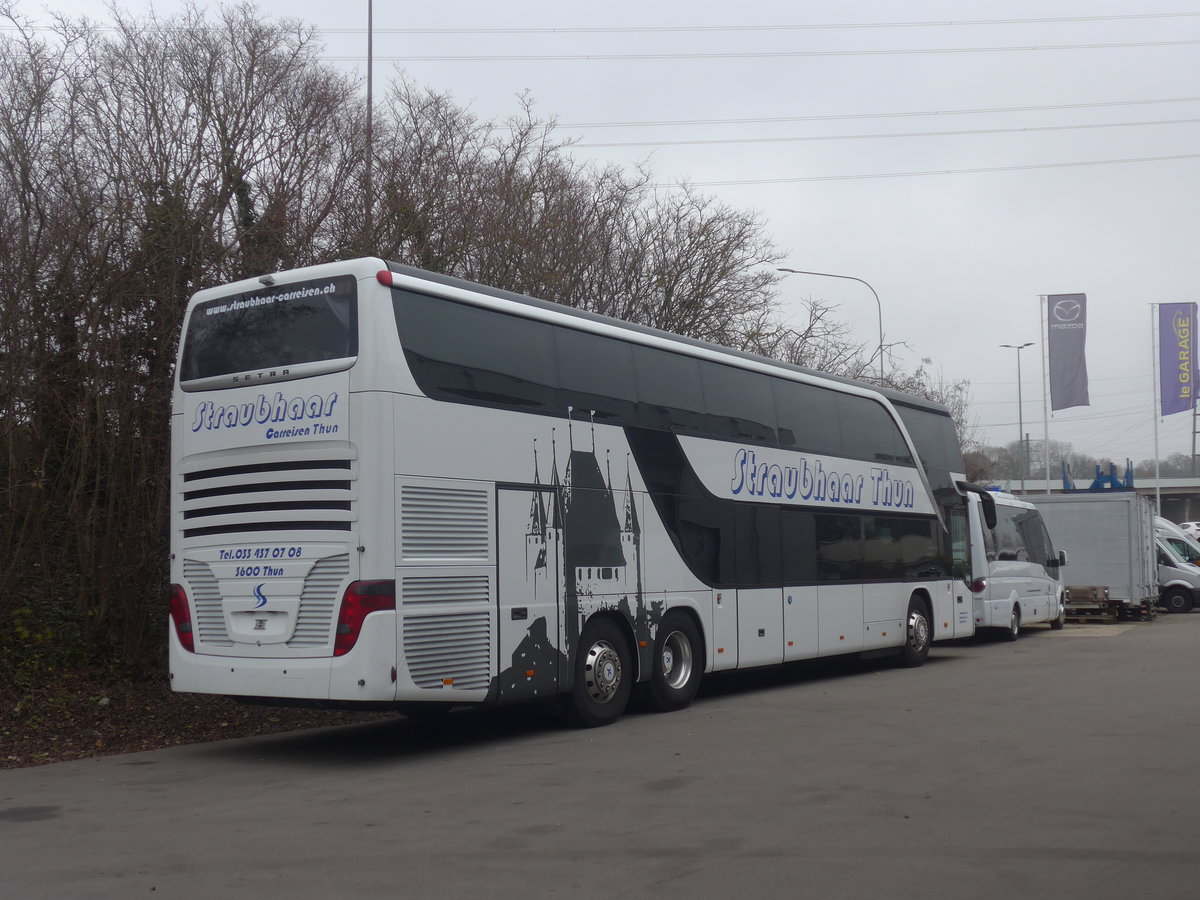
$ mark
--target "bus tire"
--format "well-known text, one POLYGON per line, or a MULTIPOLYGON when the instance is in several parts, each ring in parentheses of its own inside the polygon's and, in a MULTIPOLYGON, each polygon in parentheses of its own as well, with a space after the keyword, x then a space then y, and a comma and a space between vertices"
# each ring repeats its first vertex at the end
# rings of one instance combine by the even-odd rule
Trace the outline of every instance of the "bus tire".
POLYGON ((902 666, 914 668, 923 665, 929 654, 932 637, 932 631, 927 603, 920 597, 915 595, 910 600, 906 621, 905 640, 898 659, 902 666))
POLYGON ((1005 639, 1010 642, 1015 641, 1020 637, 1020 625, 1021 617, 1019 605, 1014 604, 1011 614, 1009 626, 1004 633, 1005 639))
POLYGON ((579 642, 574 665, 574 682, 568 705, 568 717, 574 724, 584 727, 595 727, 609 724, 619 718, 628 703, 636 676, 629 644, 621 629, 609 619, 600 618, 591 620, 585 627, 579 642))
POLYGON ((648 695, 649 705, 657 711, 666 712, 682 709, 690 704, 697 694, 703 671, 703 647, 699 630, 691 616, 685 613, 673 612, 666 615, 658 629, 654 645, 652 669, 648 695))
POLYGON ((1061 630, 1065 627, 1066 621, 1066 611, 1065 600, 1060 597, 1058 601, 1059 611, 1057 617, 1050 622, 1051 630, 1061 630))
POLYGON ((1169 613, 1185 613, 1192 610, 1194 603, 1192 596, 1184 589, 1176 587, 1167 589, 1162 596, 1162 604, 1169 613))

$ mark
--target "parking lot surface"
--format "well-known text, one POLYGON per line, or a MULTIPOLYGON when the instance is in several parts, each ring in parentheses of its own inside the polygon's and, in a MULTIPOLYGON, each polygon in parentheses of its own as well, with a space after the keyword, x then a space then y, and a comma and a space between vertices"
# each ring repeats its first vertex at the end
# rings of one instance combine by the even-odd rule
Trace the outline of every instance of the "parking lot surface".
POLYGON ((1200 612, 1134 624, 1031 628, 1014 644, 988 638, 937 645, 924 668, 903 671, 884 660, 821 661, 762 672, 711 677, 692 708, 666 715, 633 712, 609 728, 571 731, 534 709, 457 711, 439 722, 407 719, 0 772, 0 897, 593 897, 1194 898, 1200 894, 1200 775, 1194 758, 1200 745, 1200 711, 1195 688, 1200 652, 1200 612))

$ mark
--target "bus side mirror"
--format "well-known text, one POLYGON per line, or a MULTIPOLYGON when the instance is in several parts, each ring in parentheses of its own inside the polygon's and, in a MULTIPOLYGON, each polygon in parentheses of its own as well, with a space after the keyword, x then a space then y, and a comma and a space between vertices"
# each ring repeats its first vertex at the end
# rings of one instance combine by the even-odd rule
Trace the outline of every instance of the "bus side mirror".
POLYGON ((1058 564, 1060 567, 1064 567, 1068 565, 1068 559, 1067 554, 1065 550, 1059 550, 1058 555, 1058 564))
POLYGON ((980 486, 967 482, 959 481, 955 484, 961 491, 974 493, 979 497, 981 506, 984 523, 989 530, 994 530, 997 523, 996 507, 994 497, 991 492, 980 486))

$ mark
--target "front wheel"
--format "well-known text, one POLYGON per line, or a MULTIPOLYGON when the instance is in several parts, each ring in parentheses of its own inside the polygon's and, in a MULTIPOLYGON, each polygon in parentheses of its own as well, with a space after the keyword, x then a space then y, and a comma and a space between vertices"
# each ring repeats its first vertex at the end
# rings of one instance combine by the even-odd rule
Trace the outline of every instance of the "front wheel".
POLYGON ((703 670, 702 647, 700 633, 693 619, 685 613, 669 613, 663 620, 658 630, 654 646, 653 669, 649 686, 649 702, 654 709, 664 712, 682 709, 691 703, 698 691, 703 670))
POLYGON ((610 724, 622 714, 629 700, 635 675, 630 649, 624 634, 613 621, 601 618, 588 623, 581 636, 575 661, 574 681, 569 703, 569 716, 576 724, 586 727, 595 727, 610 724))
POLYGON ((1188 592, 1180 588, 1170 588, 1162 594, 1162 604, 1170 613, 1185 613, 1190 611, 1193 607, 1193 598, 1188 592))
POLYGON ((1019 607, 1014 605, 1011 613, 1009 626, 1005 632, 1005 639, 1009 641, 1016 641, 1020 635, 1020 623, 1021 619, 1019 607))
POLYGON ((928 657, 932 638, 932 628, 930 622, 928 608, 921 598, 914 596, 910 601, 907 617, 905 642, 901 650, 899 660, 902 665, 908 667, 920 667, 928 657))

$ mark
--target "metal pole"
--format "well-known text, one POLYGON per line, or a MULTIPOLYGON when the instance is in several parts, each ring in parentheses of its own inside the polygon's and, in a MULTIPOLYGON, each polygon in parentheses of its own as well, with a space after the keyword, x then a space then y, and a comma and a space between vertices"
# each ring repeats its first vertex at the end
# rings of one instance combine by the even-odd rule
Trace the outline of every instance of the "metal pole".
POLYGON ((367 108, 366 131, 365 182, 364 214, 367 232, 373 243, 373 76, 373 0, 368 0, 367 59, 367 108))
POLYGON ((1039 306, 1041 318, 1040 334, 1042 335, 1042 391, 1044 435, 1043 455, 1046 480, 1045 486, 1047 495, 1051 494, 1049 432, 1048 369, 1048 300, 1046 295, 1040 295, 1040 301, 1039 306))
POLYGON ((1159 440, 1160 394, 1158 364, 1159 358, 1157 318, 1158 303, 1151 303, 1151 312, 1153 395, 1152 399, 1153 421, 1155 484, 1155 497, 1156 513, 1161 516, 1161 497, 1159 455, 1159 440))
POLYGON ((1003 348, 1013 349, 1017 351, 1018 399, 1018 464, 1020 471, 1021 493, 1025 494, 1025 448, 1024 444, 1025 438, 1023 427, 1023 406, 1021 376, 1021 363, 1020 352, 1027 347, 1032 346, 1034 342, 1027 342, 1021 345, 999 345, 1003 348))
POLYGON ((875 299, 877 306, 879 337, 879 343, 878 347, 880 370, 880 382, 884 381, 884 337, 881 304, 879 296, 873 287, 864 279, 853 276, 812 271, 796 270, 791 268, 779 267, 777 271, 795 274, 802 274, 837 278, 856 281, 868 287, 875 299))

